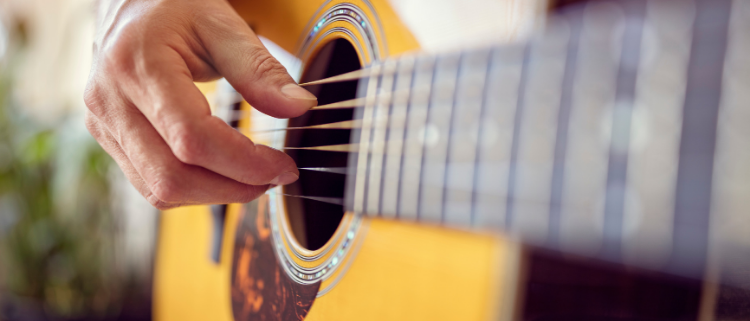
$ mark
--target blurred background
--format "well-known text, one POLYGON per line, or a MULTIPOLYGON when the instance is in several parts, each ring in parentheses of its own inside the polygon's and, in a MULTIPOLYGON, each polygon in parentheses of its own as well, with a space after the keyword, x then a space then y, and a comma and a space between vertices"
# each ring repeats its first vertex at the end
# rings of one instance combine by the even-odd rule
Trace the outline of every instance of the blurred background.
POLYGON ((94 0, 0 0, 0 320, 146 320, 151 318, 151 279, 158 213, 143 200, 127 181, 111 159, 86 131, 83 120, 84 103, 82 97, 89 70, 94 23, 94 0))

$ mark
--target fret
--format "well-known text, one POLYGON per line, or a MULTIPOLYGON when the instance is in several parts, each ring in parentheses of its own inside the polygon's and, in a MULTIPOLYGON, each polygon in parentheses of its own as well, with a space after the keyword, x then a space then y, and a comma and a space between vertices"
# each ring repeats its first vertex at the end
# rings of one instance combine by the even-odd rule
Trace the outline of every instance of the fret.
POLYGON ((665 262, 672 247, 674 197, 681 130, 682 108, 685 95, 688 62, 692 37, 692 26, 695 17, 694 4, 690 2, 649 2, 646 11, 646 22, 652 27, 642 42, 644 55, 639 67, 635 103, 633 107, 632 130, 627 173, 628 192, 624 203, 623 238, 623 260, 659 269, 665 262))
MULTIPOLYGON (((354 182, 347 182, 350 186, 354 183, 352 199, 353 204, 350 208, 355 212, 360 213, 366 213, 366 187, 368 175, 370 154, 371 127, 373 123, 375 104, 375 95, 379 85, 380 77, 371 77, 360 84, 360 92, 364 87, 364 95, 366 99, 365 107, 356 111, 362 115, 358 115, 354 118, 362 118, 363 128, 353 133, 354 142, 359 142, 359 152, 354 156, 350 157, 350 163, 356 163, 356 167, 354 167, 355 175, 353 175, 354 182)), ((375 74, 380 71, 381 67, 377 62, 370 67, 375 74)))
POLYGON ((372 128, 372 136, 370 150, 369 173, 367 192, 367 205, 365 211, 371 214, 377 214, 382 213, 380 206, 382 176, 384 159, 385 155, 387 127, 391 103, 391 94, 394 88, 395 71, 397 68, 397 61, 393 60, 388 60, 383 63, 382 69, 384 73, 381 78, 375 105, 375 112, 374 123, 379 125, 372 128), (383 124, 386 126, 379 126, 383 124))
POLYGON ((390 117, 390 126, 388 134, 388 144, 386 154, 386 160, 383 177, 381 208, 382 215, 388 217, 398 215, 399 187, 400 177, 402 173, 401 169, 403 160, 407 156, 403 152, 405 144, 405 129, 408 112, 409 97, 411 92, 412 82, 412 70, 414 67, 414 57, 408 56, 400 59, 398 69, 396 81, 394 87, 394 92, 407 93, 404 95, 395 95, 393 99, 390 117))
POLYGON ((516 163, 516 176, 514 190, 513 225, 506 227, 535 243, 542 243, 547 235, 549 216, 550 181, 554 156, 555 136, 563 76, 565 65, 569 33, 569 28, 565 21, 557 21, 550 29, 550 33, 532 43, 528 78, 523 95, 525 100, 524 113, 520 124, 518 152, 516 163))
POLYGON ((433 82, 433 70, 436 59, 432 56, 418 57, 415 62, 416 70, 413 75, 412 86, 412 94, 409 101, 409 110, 406 129, 404 147, 405 154, 409 152, 409 157, 404 157, 400 191, 399 216, 404 219, 417 219, 419 212, 419 195, 422 172, 423 149, 422 145, 425 140, 425 127, 427 123, 428 104, 433 82))
POLYGON ((474 182, 475 198, 475 222, 476 226, 495 228, 502 228, 505 224, 511 154, 516 115, 519 105, 518 100, 527 46, 509 46, 494 48, 492 52, 490 69, 488 71, 481 122, 481 131, 479 135, 479 152, 476 170, 478 174, 474 182))
POLYGON ((577 71, 579 65, 587 63, 579 57, 581 38, 581 30, 583 22, 578 17, 578 13, 574 13, 572 17, 566 17, 570 33, 566 49, 565 65, 562 78, 557 118, 557 122, 550 180, 549 211, 547 234, 544 241, 549 248, 559 248, 560 243, 562 202, 563 193, 565 168, 569 163, 566 159, 568 152, 568 141, 572 104, 576 78, 580 75, 577 71))
POLYGON ((697 7, 689 62, 685 100, 683 108, 683 118, 675 196, 674 226, 679 227, 674 230, 672 251, 669 264, 673 270, 680 270, 687 275, 702 276, 708 249, 708 230, 711 196, 712 175, 718 111, 721 98, 722 69, 727 42, 727 31, 730 8, 728 1, 697 2, 697 7))
MULTIPOLYGON (((628 151, 631 142, 632 122, 632 112, 635 95, 638 68, 641 58, 644 29, 645 27, 642 21, 633 19, 626 19, 622 27, 623 31, 621 45, 617 79, 615 86, 616 90, 612 115, 609 141, 610 143, 604 203, 603 236, 603 241, 600 255, 605 259, 616 261, 622 259, 622 254, 624 210, 628 186, 626 186, 628 161, 628 151)), ((641 17, 645 11, 645 2, 634 2, 622 7, 624 11, 641 17)))
POLYGON ((419 215, 422 220, 436 222, 443 222, 442 214, 443 186, 445 179, 445 173, 451 121, 455 88, 460 60, 460 55, 446 55, 437 57, 435 68, 433 87, 447 89, 432 92, 428 115, 427 123, 424 128, 423 159, 421 181, 421 189, 419 197, 419 215))
POLYGON ((483 92, 485 91, 487 68, 489 64, 490 49, 482 49, 466 53, 462 56, 460 64, 454 106, 460 106, 460 112, 453 112, 448 137, 448 145, 445 181, 444 185, 443 208, 444 221, 448 224, 471 226, 471 221, 475 164, 478 146, 483 92))
POLYGON ((748 105, 750 101, 750 56, 750 32, 750 2, 743 0, 734 0, 732 4, 729 32, 729 37, 732 41, 728 45, 724 67, 722 100, 719 112, 719 121, 713 181, 714 195, 712 202, 710 241, 712 246, 711 251, 722 257, 724 270, 721 278, 746 285, 750 254, 750 182, 750 149, 747 141, 750 136, 750 109, 748 105))
POLYGON ((610 134, 615 96, 615 88, 622 38, 623 13, 616 7, 604 5, 590 7, 582 16, 583 24, 580 29, 574 78, 568 80, 572 87, 570 94, 570 106, 563 165, 563 173, 557 210, 559 210, 559 232, 556 247, 590 255, 596 254, 602 243, 603 206, 605 193, 610 134))
POLYGON ((517 97, 512 129, 511 140, 508 164, 508 169, 505 211, 503 227, 506 231, 510 231, 510 227, 513 226, 513 210, 515 206, 516 192, 515 188, 516 186, 518 162, 518 155, 521 132, 521 125, 523 121, 524 108, 526 105, 525 95, 529 80, 531 56, 531 44, 527 43, 524 47, 524 52, 520 79, 517 93, 517 97))

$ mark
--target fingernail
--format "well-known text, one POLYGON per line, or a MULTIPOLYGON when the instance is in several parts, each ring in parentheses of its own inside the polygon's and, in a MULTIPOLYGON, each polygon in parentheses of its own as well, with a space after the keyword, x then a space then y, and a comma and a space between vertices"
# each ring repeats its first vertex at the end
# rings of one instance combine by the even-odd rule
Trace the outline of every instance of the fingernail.
POLYGON ((271 185, 286 185, 294 182, 298 179, 298 175, 295 174, 291 172, 286 172, 281 174, 272 180, 270 182, 271 185))
POLYGON ((294 99, 311 100, 318 100, 313 94, 301 87, 295 84, 287 84, 281 88, 281 91, 286 97, 294 99))

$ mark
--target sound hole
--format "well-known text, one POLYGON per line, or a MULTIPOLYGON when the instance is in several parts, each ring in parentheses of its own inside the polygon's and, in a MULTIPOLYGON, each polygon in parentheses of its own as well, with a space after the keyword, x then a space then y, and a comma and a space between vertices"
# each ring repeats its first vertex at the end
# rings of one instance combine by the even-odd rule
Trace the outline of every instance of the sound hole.
MULTIPOLYGON (((344 213, 343 206, 313 200, 285 197, 288 219, 296 240, 304 247, 311 250, 319 249, 330 239, 340 223, 344 213)), ((327 43, 310 62, 301 80, 305 82, 321 79, 360 69, 361 65, 357 53, 352 44, 342 38, 327 43)), ((286 194, 311 196, 344 198, 345 175, 318 171, 300 170, 300 179, 293 184, 284 187, 286 194)), ((344 144, 350 143, 350 130, 340 129, 307 129, 288 131, 286 141, 287 147, 305 147, 344 144)), ((311 167, 347 167, 348 153, 304 150, 289 150, 288 154, 294 159, 300 168, 311 167)), ((289 127, 301 127, 349 120, 353 119, 353 112, 350 108, 339 110, 314 110, 289 121, 289 127)), ((357 82, 344 82, 310 87, 309 90, 318 97, 319 105, 356 98, 357 82)))

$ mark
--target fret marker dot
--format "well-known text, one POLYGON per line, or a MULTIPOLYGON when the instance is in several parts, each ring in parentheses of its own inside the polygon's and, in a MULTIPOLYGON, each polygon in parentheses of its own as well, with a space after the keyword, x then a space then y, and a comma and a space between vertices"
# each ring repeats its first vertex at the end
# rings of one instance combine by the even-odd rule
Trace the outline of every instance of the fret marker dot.
POLYGON ((428 124, 428 125, 424 127, 421 131, 420 139, 420 143, 428 147, 434 147, 439 142, 440 136, 439 130, 436 126, 432 124, 428 124))

